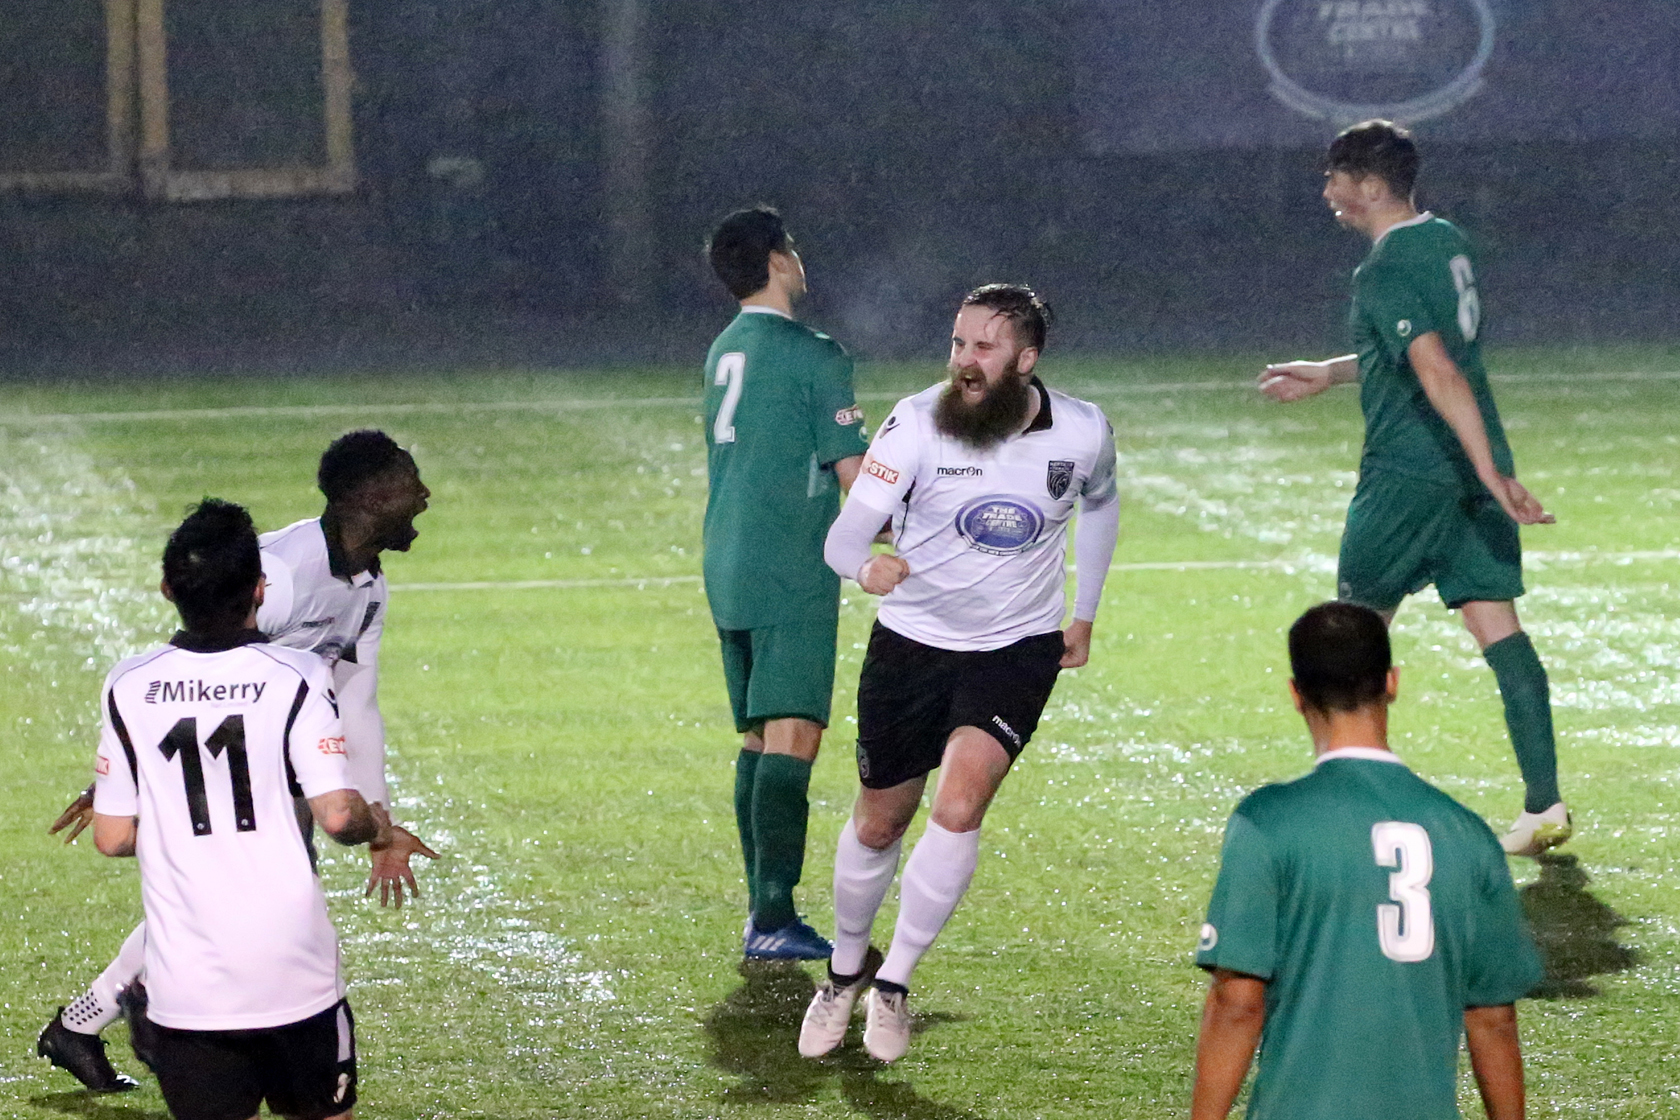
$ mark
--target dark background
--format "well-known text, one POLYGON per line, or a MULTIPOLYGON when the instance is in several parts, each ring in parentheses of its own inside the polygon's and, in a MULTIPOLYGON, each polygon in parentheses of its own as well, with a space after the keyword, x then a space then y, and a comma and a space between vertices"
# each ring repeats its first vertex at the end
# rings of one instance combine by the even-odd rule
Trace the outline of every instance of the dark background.
MULTIPOLYGON (((840 0, 817 6, 742 0, 351 0, 358 193, 347 198, 190 204, 66 195, 0 194, 0 370, 16 373, 615 363, 698 357, 732 309, 698 255, 708 225, 734 206, 761 200, 781 205, 800 241, 813 286, 804 314, 865 356, 941 356, 954 298, 978 282, 1017 278, 1037 285, 1061 313, 1053 347, 1122 350, 1339 348, 1347 277, 1365 246, 1333 225, 1318 197, 1317 155, 1339 122, 1307 119, 1273 100, 1252 42, 1257 1, 1171 6, 1145 0, 840 0)), ((1417 127, 1427 155, 1421 202, 1465 226, 1480 247, 1489 341, 1672 340, 1680 307, 1680 237, 1675 200, 1677 4, 1500 2, 1500 40, 1481 91, 1453 112, 1417 127)), ((204 168, 320 158, 318 61, 308 1, 167 0, 176 164, 204 168)), ((0 12, 0 170, 98 166, 103 128, 103 29, 94 0, 10 0, 0 12)))

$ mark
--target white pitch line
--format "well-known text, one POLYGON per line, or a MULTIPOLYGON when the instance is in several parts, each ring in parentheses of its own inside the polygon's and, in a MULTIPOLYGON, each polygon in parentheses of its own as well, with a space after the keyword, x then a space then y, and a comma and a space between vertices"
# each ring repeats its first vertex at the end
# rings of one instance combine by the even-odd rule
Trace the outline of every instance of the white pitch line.
MULTIPOLYGON (((387 415, 454 414, 493 412, 559 412, 623 408, 700 407, 699 397, 668 397, 570 398, 505 401, 468 401, 307 405, 246 406, 68 413, 39 413, 19 412, 0 414, 0 424, 104 423, 387 415)), ((1236 380, 1088 384, 1066 386, 1067 392, 1086 395, 1242 391, 1254 391, 1253 380, 1236 380)), ((1680 371, 1632 371, 1577 374, 1493 374, 1489 380, 1503 384, 1565 384, 1680 381, 1680 371)), ((896 401, 904 395, 898 392, 870 391, 856 394, 861 401, 896 401)))
MULTIPOLYGON (((506 581, 432 582, 389 585, 392 591, 493 591, 556 590, 677 585, 699 583, 703 577, 697 575, 678 576, 506 581)), ((1310 559, 1274 559, 1270 560, 1230 560, 1133 562, 1110 565, 1110 572, 1260 570, 1295 571, 1312 567, 1316 561, 1310 559)), ((1644 550, 1613 553, 1579 552, 1528 552, 1524 558, 1539 564, 1589 564, 1596 563, 1627 564, 1642 562, 1680 561, 1680 550, 1644 550)))

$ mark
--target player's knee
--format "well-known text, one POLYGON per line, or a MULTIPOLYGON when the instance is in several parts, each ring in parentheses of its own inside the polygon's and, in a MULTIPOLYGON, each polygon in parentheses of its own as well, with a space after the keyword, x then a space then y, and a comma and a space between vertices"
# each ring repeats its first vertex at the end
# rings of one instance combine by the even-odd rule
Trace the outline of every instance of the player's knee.
POLYGON ((865 847, 879 852, 890 847, 900 839, 908 827, 908 822, 892 818, 880 817, 854 812, 853 822, 858 841, 865 847))

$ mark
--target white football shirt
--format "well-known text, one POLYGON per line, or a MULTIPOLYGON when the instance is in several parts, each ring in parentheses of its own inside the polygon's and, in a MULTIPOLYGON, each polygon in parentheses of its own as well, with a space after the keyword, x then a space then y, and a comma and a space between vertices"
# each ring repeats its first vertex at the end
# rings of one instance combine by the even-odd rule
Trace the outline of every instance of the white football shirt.
POLYGON ((147 930, 145 964, 150 1017, 163 1026, 193 1030, 239 1030, 289 1025, 328 1008, 344 996, 337 938, 294 815, 294 792, 310 798, 351 786, 327 666, 313 654, 267 645, 252 631, 251 644, 205 653, 172 645, 122 661, 108 676, 103 695, 104 724, 96 760, 96 813, 139 817, 137 843, 147 930))
POLYGON ((383 573, 376 568, 344 579, 334 574, 325 533, 319 519, 305 519, 259 537, 266 587, 256 624, 273 644, 312 651, 332 668, 349 749, 352 780, 367 801, 390 807, 383 723, 377 700, 377 664, 388 599, 388 587, 383 573))
POLYGON ((1045 388, 1035 377, 1041 412, 1023 433, 982 452, 938 432, 933 412, 944 382, 900 401, 879 429, 849 498, 892 515, 895 553, 909 564, 910 576, 881 601, 878 618, 889 629, 924 644, 950 650, 993 650, 1027 637, 1058 630, 1066 610, 1066 529, 1079 500, 1090 510, 1117 500, 1113 433, 1104 413, 1094 404, 1045 388))

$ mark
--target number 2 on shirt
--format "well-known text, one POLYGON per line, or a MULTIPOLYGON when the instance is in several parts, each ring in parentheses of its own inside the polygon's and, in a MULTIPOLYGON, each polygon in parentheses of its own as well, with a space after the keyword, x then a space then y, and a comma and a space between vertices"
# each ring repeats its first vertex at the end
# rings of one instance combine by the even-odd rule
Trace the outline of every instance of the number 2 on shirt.
POLYGON ((746 355, 740 352, 731 352, 720 356, 715 372, 714 385, 727 387, 713 426, 714 443, 732 443, 736 441, 734 417, 743 389, 746 355))
POLYGON ((1433 873, 1432 847, 1428 833, 1420 825, 1388 820, 1372 825, 1371 838, 1377 866, 1396 869, 1389 875, 1389 894, 1393 902, 1377 905, 1378 942, 1385 957, 1398 962, 1413 963, 1428 959, 1434 950, 1434 931, 1430 893, 1427 888, 1433 873))

